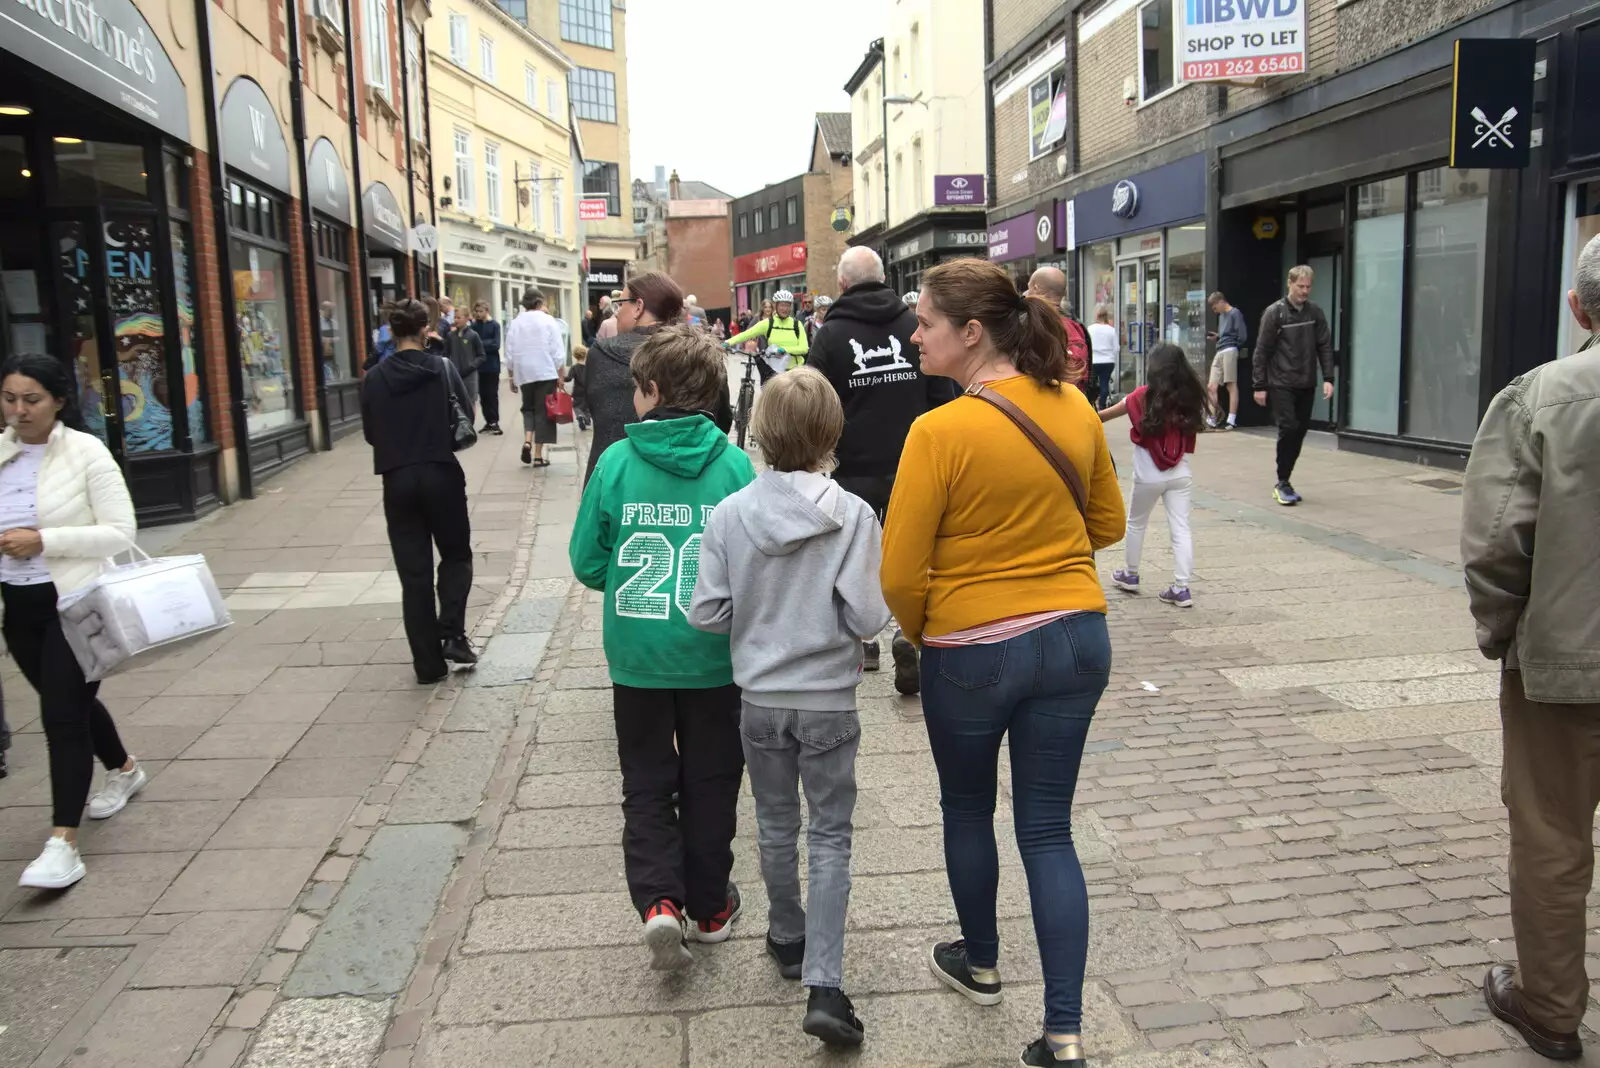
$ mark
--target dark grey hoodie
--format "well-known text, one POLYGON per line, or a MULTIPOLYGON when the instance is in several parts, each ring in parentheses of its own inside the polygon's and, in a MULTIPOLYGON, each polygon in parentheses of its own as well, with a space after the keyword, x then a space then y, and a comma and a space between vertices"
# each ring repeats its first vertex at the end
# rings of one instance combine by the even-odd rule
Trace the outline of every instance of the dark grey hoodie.
POLYGON ((862 639, 875 637, 891 619, 879 584, 881 530, 869 505, 819 473, 768 471, 718 505, 707 523, 700 551, 698 581, 689 611, 689 623, 704 631, 731 634, 734 678, 746 701, 764 707, 826 711, 854 711, 862 661, 862 639))

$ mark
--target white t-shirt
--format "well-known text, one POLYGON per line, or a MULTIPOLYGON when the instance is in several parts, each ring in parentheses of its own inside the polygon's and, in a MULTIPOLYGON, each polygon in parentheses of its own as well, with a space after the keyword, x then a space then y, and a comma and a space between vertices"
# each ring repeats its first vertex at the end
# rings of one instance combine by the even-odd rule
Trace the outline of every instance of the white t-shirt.
POLYGON ((1115 328, 1107 324, 1096 322, 1088 327, 1093 352, 1092 363, 1097 364, 1115 364, 1119 345, 1118 333, 1115 328))
POLYGON ((1192 473, 1187 456, 1172 468, 1162 470, 1148 450, 1141 445, 1133 445, 1134 480, 1138 483, 1157 483, 1192 477, 1192 473))
MULTIPOLYGON (((14 460, 0 468, 0 532, 17 528, 37 528, 39 522, 37 512, 37 484, 46 446, 21 444, 19 453, 14 460)), ((0 555, 0 582, 16 585, 33 585, 51 582, 51 576, 42 554, 26 559, 18 559, 0 555)))

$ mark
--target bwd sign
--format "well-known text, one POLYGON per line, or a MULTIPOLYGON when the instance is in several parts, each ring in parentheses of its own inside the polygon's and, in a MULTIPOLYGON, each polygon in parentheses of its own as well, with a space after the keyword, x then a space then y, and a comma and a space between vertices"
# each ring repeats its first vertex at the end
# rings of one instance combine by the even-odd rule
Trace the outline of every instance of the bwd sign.
POLYGON ((1306 41, 1306 7, 1310 0, 1182 0, 1183 16, 1179 29, 1179 48, 1185 81, 1217 81, 1302 73, 1305 69, 1306 41))

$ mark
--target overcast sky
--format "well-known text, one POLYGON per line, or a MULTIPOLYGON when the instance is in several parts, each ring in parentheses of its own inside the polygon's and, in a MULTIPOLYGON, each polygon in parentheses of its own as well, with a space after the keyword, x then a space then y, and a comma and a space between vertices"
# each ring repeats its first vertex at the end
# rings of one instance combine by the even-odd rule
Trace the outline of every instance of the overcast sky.
POLYGON ((650 182, 657 164, 685 179, 705 181, 736 197, 805 171, 816 111, 850 111, 844 85, 882 29, 882 0, 809 0, 787 12, 747 0, 698 0, 690 4, 668 0, 630 0, 626 17, 632 177, 650 182))

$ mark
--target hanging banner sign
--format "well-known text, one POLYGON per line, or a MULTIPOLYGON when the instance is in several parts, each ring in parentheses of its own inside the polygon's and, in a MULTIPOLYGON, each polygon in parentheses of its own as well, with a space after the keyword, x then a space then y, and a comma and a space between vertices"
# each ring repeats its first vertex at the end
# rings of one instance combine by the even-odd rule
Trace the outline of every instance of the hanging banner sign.
POLYGON ((1306 68, 1306 8, 1310 0, 1182 0, 1178 42, 1183 81, 1221 81, 1303 73, 1306 68))
POLYGON ((1532 39, 1457 39, 1455 53, 1450 163, 1451 168, 1524 168, 1530 164, 1533 131, 1536 42, 1532 39))

